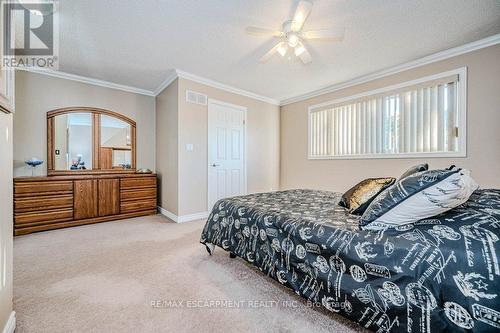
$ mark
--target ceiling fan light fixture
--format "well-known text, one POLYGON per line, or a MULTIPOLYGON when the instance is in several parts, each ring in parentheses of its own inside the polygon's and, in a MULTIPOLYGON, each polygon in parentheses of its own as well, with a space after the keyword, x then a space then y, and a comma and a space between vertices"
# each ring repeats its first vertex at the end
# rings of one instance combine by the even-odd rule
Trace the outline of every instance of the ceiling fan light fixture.
POLYGON ((299 44, 300 40, 297 34, 295 33, 289 33, 287 36, 287 41, 289 46, 293 48, 295 47, 299 44))
MULTIPOLYGON (((279 38, 276 44, 266 53, 260 59, 260 63, 265 63, 277 53, 290 60, 295 56, 301 60, 303 64, 308 64, 312 62, 312 57, 308 49, 304 46, 303 41, 308 40, 322 40, 341 41, 344 36, 344 28, 315 30, 309 31, 303 31, 304 24, 311 12, 313 4, 313 0, 293 0, 298 2, 293 18, 283 22, 281 31, 270 29, 255 27, 247 27, 246 32, 253 35, 270 36, 279 38)), ((16 0, 19 1, 30 1, 28 0, 16 0)), ((50 0, 41 0, 45 2, 50 0)))
POLYGON ((301 43, 300 43, 295 47, 294 54, 295 52, 295 56, 299 57, 303 52, 304 54, 305 49, 304 45, 301 43))
POLYGON ((287 47, 286 43, 283 42, 278 46, 277 51, 283 58, 286 55, 287 51, 287 47))

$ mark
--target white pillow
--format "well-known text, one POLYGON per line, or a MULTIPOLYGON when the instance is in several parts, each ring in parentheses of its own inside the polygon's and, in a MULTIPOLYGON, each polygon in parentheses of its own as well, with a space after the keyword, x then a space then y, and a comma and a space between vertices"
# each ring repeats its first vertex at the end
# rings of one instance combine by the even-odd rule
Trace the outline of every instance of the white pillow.
POLYGON ((456 169, 454 170, 431 170, 418 173, 400 181, 382 193, 372 202, 363 215, 360 223, 363 230, 380 230, 412 223, 441 214, 466 202, 474 191, 478 189, 478 185, 470 175, 470 171, 465 169, 456 169))

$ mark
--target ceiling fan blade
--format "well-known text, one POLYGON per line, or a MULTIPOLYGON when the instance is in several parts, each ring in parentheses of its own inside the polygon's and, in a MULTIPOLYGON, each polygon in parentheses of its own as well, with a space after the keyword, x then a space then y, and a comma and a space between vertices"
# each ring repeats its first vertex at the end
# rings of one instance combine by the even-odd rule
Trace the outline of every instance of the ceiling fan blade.
POLYGON ((296 32, 301 30, 303 26, 305 21, 309 15, 311 11, 313 5, 311 1, 307 0, 301 0, 298 5, 293 18, 292 21, 291 29, 296 32))
POLYGON ((307 64, 311 62, 312 60, 312 58, 310 54, 306 48, 304 46, 304 50, 299 54, 301 55, 298 56, 304 64, 307 64))
POLYGON ((330 29, 318 30, 302 32, 301 36, 305 39, 324 39, 340 41, 343 40, 344 36, 345 29, 343 28, 340 28, 336 29, 330 29))
POLYGON ((260 58, 260 62, 263 63, 267 62, 278 50, 279 48, 285 44, 284 42, 280 42, 277 44, 270 50, 260 58))
POLYGON ((282 32, 277 30, 273 30, 264 28, 254 27, 247 27, 246 30, 247 33, 252 35, 261 36, 267 36, 280 37, 282 36, 282 32))

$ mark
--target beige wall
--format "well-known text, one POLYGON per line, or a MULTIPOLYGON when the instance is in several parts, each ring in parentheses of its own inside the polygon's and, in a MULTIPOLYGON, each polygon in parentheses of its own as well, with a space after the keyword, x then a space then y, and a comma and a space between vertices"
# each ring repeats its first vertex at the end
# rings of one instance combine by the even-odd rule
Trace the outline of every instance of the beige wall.
POLYGON ((247 108, 247 187, 249 193, 275 190, 279 188, 279 107, 268 103, 231 93, 181 78, 179 82, 179 196, 179 215, 185 215, 205 212, 213 207, 207 207, 208 140, 208 107, 189 103, 185 99, 187 89, 206 94, 209 98, 245 107, 247 108), (185 148, 188 143, 194 145, 194 151, 188 153, 185 148))
MULTIPOLYGON (((24 160, 33 157, 41 158, 46 161, 47 155, 46 132, 46 113, 53 109, 74 106, 88 106, 108 109, 126 115, 137 122, 137 167, 155 169, 155 98, 147 96, 47 76, 18 70, 16 77, 16 112, 14 118, 14 176, 32 175, 30 169, 24 165, 24 160)), ((38 175, 46 175, 46 162, 38 170, 38 175)))
POLYGON ((12 115, 7 115, 0 112, 0 184, 0 330, 3 330, 12 312, 12 297, 13 293, 12 286, 12 275, 13 269, 12 265, 13 249, 13 227, 12 206, 13 202, 12 185, 12 121, 12 115))
POLYGON ((431 168, 447 167, 452 164, 470 169, 474 177, 482 187, 500 187, 500 44, 473 52, 403 72, 387 77, 281 107, 281 167, 280 180, 281 188, 308 188, 343 191, 365 178, 371 177, 392 176, 397 177, 409 166, 422 162, 428 162, 431 168), (351 95, 453 69, 464 66, 468 67, 467 157, 463 158, 390 159, 341 160, 307 160, 307 124, 308 106, 351 95))
POLYGON ((256 192, 274 190, 279 189, 279 107, 274 105, 214 88, 188 80, 180 78, 157 98, 157 169, 163 173, 162 161, 160 156, 169 145, 171 151, 165 158, 175 158, 173 151, 177 151, 177 164, 173 165, 175 161, 168 161, 172 178, 177 171, 177 184, 173 183, 169 190, 168 183, 162 180, 162 185, 167 184, 167 188, 162 188, 162 193, 169 198, 160 200, 162 207, 179 216, 206 212, 209 208, 207 204, 208 142, 207 143, 208 110, 206 106, 187 103, 185 99, 186 89, 193 90, 208 95, 209 99, 215 99, 247 108, 247 174, 248 192, 256 192), (175 116, 170 119, 160 118, 160 114, 175 106, 176 100, 178 104, 177 133, 177 148, 172 147, 176 137, 168 139, 159 131, 172 131, 171 136, 175 134, 175 129, 168 125, 169 121, 175 122, 175 116), (194 150, 190 152, 186 152, 186 144, 193 144, 194 150), (177 97, 172 95, 177 88, 177 97))
POLYGON ((176 215, 178 214, 178 81, 176 80, 159 95, 156 98, 156 171, 158 175, 160 184, 160 198, 159 202, 161 207, 176 215))

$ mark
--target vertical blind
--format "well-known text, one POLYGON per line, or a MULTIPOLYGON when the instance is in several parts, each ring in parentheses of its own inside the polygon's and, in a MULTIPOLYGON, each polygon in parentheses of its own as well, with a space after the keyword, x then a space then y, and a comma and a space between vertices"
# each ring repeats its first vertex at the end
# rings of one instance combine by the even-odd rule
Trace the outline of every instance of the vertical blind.
POLYGON ((422 153, 454 152, 458 151, 458 121, 457 92, 458 75, 395 91, 390 91, 386 93, 369 96, 320 110, 311 110, 309 117, 309 147, 310 157, 347 156, 387 154, 422 153))

